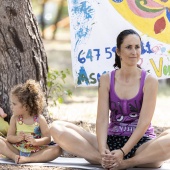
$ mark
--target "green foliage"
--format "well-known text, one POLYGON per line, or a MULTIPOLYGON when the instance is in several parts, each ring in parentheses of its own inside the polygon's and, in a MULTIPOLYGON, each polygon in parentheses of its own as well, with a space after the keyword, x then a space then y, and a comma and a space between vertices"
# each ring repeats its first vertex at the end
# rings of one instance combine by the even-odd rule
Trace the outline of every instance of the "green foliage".
POLYGON ((47 83, 47 96, 48 102, 50 106, 55 106, 59 103, 63 103, 65 95, 66 96, 67 96, 71 97, 72 95, 72 94, 71 90, 67 89, 65 89, 64 84, 65 84, 65 80, 68 74, 69 76, 70 72, 68 69, 67 69, 63 71, 64 70, 60 71, 51 69, 50 68, 48 72, 47 83))

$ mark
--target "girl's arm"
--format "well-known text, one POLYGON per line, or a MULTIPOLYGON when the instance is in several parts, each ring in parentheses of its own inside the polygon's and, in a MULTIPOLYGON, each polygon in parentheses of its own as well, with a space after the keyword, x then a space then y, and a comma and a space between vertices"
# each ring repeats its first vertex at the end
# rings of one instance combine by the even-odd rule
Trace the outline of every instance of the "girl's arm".
POLYGON ((107 132, 109 121, 109 93, 110 83, 110 79, 108 74, 100 76, 100 80, 98 90, 98 106, 97 113, 96 128, 96 132, 98 143, 99 148, 99 152, 102 154, 105 154, 106 150, 107 136, 107 132))
POLYGON ((48 125, 43 115, 39 115, 38 118, 39 123, 42 137, 38 139, 34 139, 32 135, 26 135, 25 139, 31 143, 29 144, 32 144, 34 146, 40 146, 49 144, 51 140, 51 138, 48 125))
POLYGON ((137 126, 135 130, 128 141, 124 146, 123 148, 122 148, 126 155, 129 152, 143 136, 148 128, 150 124, 154 113, 156 102, 158 87, 158 83, 157 79, 153 77, 150 75, 149 74, 145 81, 144 89, 143 90, 144 94, 142 107, 141 110, 140 115, 137 126))
POLYGON ((11 143, 16 143, 21 141, 24 140, 24 134, 22 134, 18 136, 16 134, 16 123, 17 117, 13 115, 10 120, 10 123, 7 135, 7 140, 11 143))

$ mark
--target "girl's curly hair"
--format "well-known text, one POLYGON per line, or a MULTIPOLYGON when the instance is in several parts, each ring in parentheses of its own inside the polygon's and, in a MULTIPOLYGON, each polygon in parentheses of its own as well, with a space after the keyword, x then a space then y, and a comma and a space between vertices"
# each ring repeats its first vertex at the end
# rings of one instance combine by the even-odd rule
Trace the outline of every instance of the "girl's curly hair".
POLYGON ((37 115, 42 113, 45 105, 45 99, 44 94, 41 88, 39 83, 34 80, 30 80, 32 79, 28 80, 23 84, 19 84, 13 87, 11 91, 11 95, 12 95, 16 96, 21 104, 26 107, 26 108, 32 117, 32 115, 37 115))

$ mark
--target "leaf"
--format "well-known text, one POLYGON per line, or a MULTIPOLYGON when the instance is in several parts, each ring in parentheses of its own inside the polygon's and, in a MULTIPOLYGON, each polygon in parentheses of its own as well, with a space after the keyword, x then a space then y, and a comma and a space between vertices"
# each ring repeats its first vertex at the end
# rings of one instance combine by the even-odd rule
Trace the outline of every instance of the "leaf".
POLYGON ((166 26, 166 22, 164 17, 163 17, 159 19, 155 22, 154 26, 154 30, 155 34, 159 34, 160 33, 164 30, 166 26))
POLYGON ((61 97, 59 97, 58 100, 59 103, 63 103, 63 98, 61 97))
POLYGON ((54 106, 55 106, 60 103, 62 103, 64 102, 64 98, 62 97, 67 96, 71 97, 72 93, 70 90, 66 90, 64 86, 65 82, 64 80, 66 79, 68 74, 70 74, 70 73, 69 69, 63 70, 65 71, 61 70, 63 71, 54 70, 49 68, 47 80, 47 99, 51 101, 53 101, 51 102, 53 103, 49 102, 49 105, 53 107, 54 106))

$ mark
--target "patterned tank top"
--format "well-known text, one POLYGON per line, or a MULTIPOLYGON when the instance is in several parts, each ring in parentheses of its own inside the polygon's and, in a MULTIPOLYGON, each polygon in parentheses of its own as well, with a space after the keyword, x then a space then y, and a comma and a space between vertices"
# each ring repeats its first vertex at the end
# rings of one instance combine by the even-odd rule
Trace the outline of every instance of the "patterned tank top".
MULTIPOLYGON (((24 124, 23 122, 23 118, 20 114, 20 116, 18 116, 18 119, 16 123, 16 134, 17 136, 20 132, 24 132, 25 134, 29 134, 34 135, 32 136, 36 139, 41 138, 41 132, 40 127, 38 121, 38 117, 36 116, 34 116, 34 124, 30 125, 24 124)), ((14 147, 19 150, 23 152, 32 153, 34 153, 42 149, 43 149, 48 145, 38 146, 34 146, 29 143, 25 140, 22 141, 14 144, 13 145, 14 147)))
MULTIPOLYGON (((110 83, 110 88, 109 97, 110 103, 109 101, 110 117, 110 123, 108 129, 108 135, 130 136, 131 136, 137 125, 141 109, 143 100, 143 89, 146 76, 146 71, 142 70, 140 82, 140 87, 138 92, 136 96, 131 99, 125 100, 127 99, 121 99, 116 95, 114 87, 115 81, 115 74, 116 70, 115 70, 111 72, 110 83)), ((150 124, 149 128, 147 130, 144 135, 145 136, 152 138, 156 137, 155 136, 154 132, 154 128, 150 124)))

